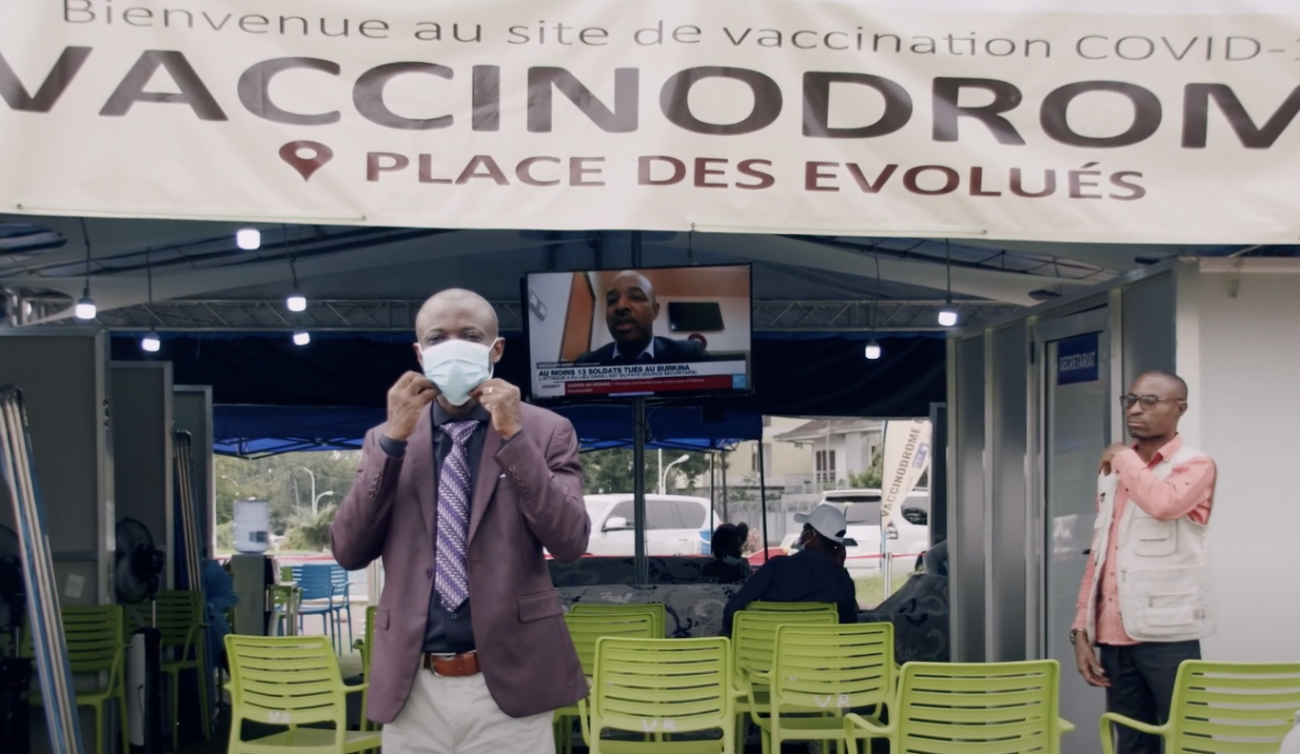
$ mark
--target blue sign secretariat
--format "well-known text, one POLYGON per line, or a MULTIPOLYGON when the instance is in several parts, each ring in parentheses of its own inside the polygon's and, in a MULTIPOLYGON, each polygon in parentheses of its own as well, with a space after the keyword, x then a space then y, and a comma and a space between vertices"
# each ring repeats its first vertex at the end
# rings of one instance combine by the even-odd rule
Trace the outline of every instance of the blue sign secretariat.
POLYGON ((1085 335, 1062 340, 1057 342, 1057 385, 1065 385, 1097 381, 1099 377, 1099 333, 1085 335))

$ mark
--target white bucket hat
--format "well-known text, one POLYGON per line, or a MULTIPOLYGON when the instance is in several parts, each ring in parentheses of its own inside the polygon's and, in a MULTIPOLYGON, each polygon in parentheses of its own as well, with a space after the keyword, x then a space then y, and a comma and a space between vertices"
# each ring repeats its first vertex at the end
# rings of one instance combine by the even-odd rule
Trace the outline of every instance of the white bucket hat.
POLYGON ((856 546, 856 541, 845 537, 847 526, 846 517, 843 511, 836 506, 822 502, 808 514, 795 514, 793 518, 796 523, 809 525, 820 534, 829 540, 847 547, 856 546))

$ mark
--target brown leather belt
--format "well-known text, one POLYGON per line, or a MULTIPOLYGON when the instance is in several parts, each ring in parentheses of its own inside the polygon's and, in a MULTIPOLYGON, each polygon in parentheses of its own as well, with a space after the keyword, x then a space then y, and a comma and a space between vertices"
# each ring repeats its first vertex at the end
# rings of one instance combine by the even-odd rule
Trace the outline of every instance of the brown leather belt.
POLYGON ((452 677, 467 677, 481 673, 476 652, 469 652, 448 657, 440 655, 426 654, 421 654, 421 667, 441 676, 452 677))

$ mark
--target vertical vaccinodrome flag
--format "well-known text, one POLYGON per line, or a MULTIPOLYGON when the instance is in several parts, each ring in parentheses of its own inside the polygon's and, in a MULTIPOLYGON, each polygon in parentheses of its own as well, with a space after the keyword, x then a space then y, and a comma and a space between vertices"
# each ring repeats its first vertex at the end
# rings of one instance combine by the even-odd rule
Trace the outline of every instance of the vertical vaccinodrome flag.
POLYGON ((931 423, 927 420, 903 420, 886 422, 882 479, 882 527, 892 520, 902 501, 916 486, 921 476, 928 467, 931 453, 931 423))

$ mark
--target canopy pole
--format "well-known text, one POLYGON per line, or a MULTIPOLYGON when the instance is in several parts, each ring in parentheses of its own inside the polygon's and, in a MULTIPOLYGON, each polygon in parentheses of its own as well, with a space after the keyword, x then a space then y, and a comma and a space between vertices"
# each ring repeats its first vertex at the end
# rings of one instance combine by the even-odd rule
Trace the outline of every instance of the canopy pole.
POLYGON ((728 465, 727 463, 728 451, 724 450, 719 451, 721 459, 722 501, 723 519, 727 522, 732 523, 729 513, 729 503, 727 473, 728 465))
POLYGON ((716 493, 716 466, 717 454, 716 450, 710 449, 709 454, 710 468, 710 532, 712 533, 716 528, 715 513, 717 504, 716 493))
POLYGON ((758 448, 758 459, 760 490, 760 498, 762 521, 762 528, 764 561, 765 565, 769 556, 768 521, 767 500, 766 495, 765 472, 765 465, 762 438, 760 437, 758 448))
POLYGON ((634 495, 634 569, 635 583, 643 585, 648 583, 648 562, 645 537, 646 529, 646 477, 645 473, 646 459, 646 399, 639 397, 634 399, 633 491, 634 495))
MULTIPOLYGON (((645 455, 648 430, 646 423, 646 398, 638 397, 634 399, 633 458, 634 530, 634 580, 636 584, 649 584, 649 568, 645 539, 647 526, 646 503, 645 455)), ((635 269, 641 266, 642 238, 642 231, 631 231, 631 267, 635 269)))

